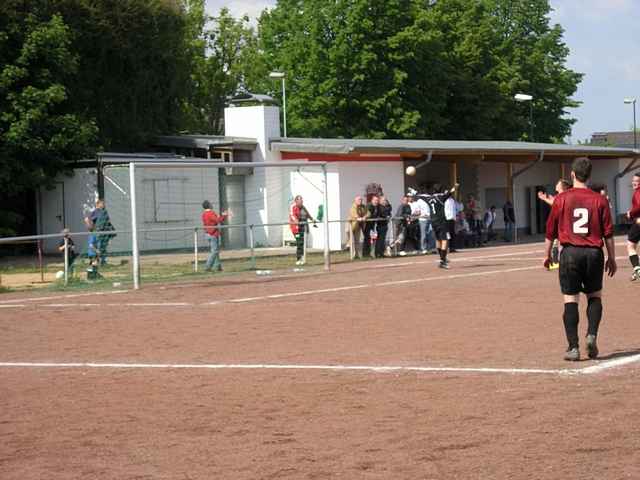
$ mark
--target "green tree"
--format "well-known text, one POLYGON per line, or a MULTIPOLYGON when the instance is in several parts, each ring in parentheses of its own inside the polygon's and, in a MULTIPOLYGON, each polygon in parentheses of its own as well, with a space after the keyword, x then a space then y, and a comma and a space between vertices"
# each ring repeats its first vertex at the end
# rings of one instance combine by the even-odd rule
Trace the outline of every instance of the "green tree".
MULTIPOLYGON (((533 103, 534 141, 559 142, 571 133, 571 126, 575 123, 575 119, 570 118, 567 108, 576 108, 580 103, 572 99, 584 75, 573 71, 565 66, 570 52, 563 40, 563 29, 559 24, 552 25, 549 18, 551 10, 548 0, 486 0, 488 11, 495 20, 500 41, 496 53, 505 67, 504 74, 500 79, 500 87, 505 99, 519 91, 530 94, 534 97, 533 103)), ((523 138, 528 140, 528 106, 522 106, 518 109, 506 102, 501 108, 501 116, 505 119, 502 134, 503 138, 523 138)))
MULTIPOLYGON (((68 85, 72 76, 77 73, 78 57, 71 49, 72 35, 68 27, 60 16, 55 15, 43 20, 31 14, 24 16, 20 1, 4 4, 0 22, 0 190, 5 200, 20 194, 27 190, 50 185, 57 174, 65 169, 67 161, 81 158, 94 150, 97 129, 93 120, 73 110, 69 97, 68 85)), ((13 209, 3 201, 0 214, 0 230, 5 234, 10 233, 18 218, 19 206, 15 205, 13 209)))
POLYGON ((204 12, 204 4, 199 1, 191 5, 196 25, 201 25, 201 34, 198 40, 198 46, 194 60, 192 73, 193 91, 185 108, 188 115, 188 121, 186 127, 189 131, 207 134, 222 134, 224 127, 224 110, 229 98, 240 90, 250 90, 267 86, 264 82, 267 70, 263 58, 259 53, 256 33, 251 26, 247 15, 237 19, 232 16, 227 8, 222 8, 218 16, 209 18, 204 12))
POLYGON ((284 70, 288 77, 290 123, 290 130, 297 135, 372 137, 424 137, 434 133, 442 122, 441 111, 444 104, 445 80, 438 64, 442 48, 441 34, 431 26, 429 17, 419 15, 421 2, 406 0, 340 0, 333 2, 316 2, 308 0, 281 0, 273 10, 263 13, 260 22, 261 48, 270 67, 284 70))
POLYGON ((569 51, 562 41, 562 27, 550 25, 548 0, 452 0, 433 2, 421 0, 337 0, 329 3, 310 0, 280 0, 276 7, 260 16, 259 51, 269 68, 286 70, 288 80, 290 129, 294 135, 372 137, 380 138, 527 139, 529 110, 513 101, 513 94, 522 91, 533 95, 536 141, 557 141, 567 135, 574 120, 566 117, 566 109, 577 105, 571 98, 583 76, 565 67, 569 51))
POLYGON ((188 0, 4 0, 0 5, 0 186, 5 198, 49 183, 68 166, 70 160, 90 156, 98 149, 128 151, 145 149, 155 135, 179 132, 185 123, 184 106, 191 91, 191 74, 195 56, 194 37, 202 36, 202 28, 189 22, 188 0))
POLYGON ((183 122, 183 100, 190 90, 193 53, 186 8, 181 0, 32 0, 30 4, 32 9, 48 13, 60 14, 74 34, 73 47, 78 54, 78 74, 69 88, 74 108, 94 117, 99 128, 99 141, 102 148, 123 151, 141 150, 155 135, 179 132, 183 122))

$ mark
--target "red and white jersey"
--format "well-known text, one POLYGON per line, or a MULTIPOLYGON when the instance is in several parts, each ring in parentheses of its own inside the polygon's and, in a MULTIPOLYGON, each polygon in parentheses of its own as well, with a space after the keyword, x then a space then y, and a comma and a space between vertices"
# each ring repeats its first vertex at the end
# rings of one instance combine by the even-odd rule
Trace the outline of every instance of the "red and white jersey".
POLYGON ((573 188, 556 196, 547 223, 547 229, 546 238, 550 240, 558 239, 561 244, 582 247, 596 247, 601 248, 604 244, 603 239, 613 236, 614 230, 609 205, 605 197, 587 188, 573 188))

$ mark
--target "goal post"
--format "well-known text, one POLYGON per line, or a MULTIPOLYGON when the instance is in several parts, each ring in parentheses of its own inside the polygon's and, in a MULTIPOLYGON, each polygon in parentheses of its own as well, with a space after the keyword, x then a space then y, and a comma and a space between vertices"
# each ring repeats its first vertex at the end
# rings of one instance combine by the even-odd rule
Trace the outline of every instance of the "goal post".
POLYGON ((134 288, 139 289, 141 279, 140 250, 150 251, 149 225, 157 225, 151 222, 165 222, 166 227, 152 231, 158 231, 186 232, 183 237, 193 245, 194 271, 198 270, 198 234, 203 232, 200 216, 202 201, 211 197, 214 208, 218 213, 227 209, 238 214, 220 229, 226 241, 240 243, 250 251, 254 263, 253 250, 259 246, 274 246, 277 242, 281 245, 288 228, 288 215, 289 207, 295 196, 301 194, 312 217, 316 217, 318 212, 323 212, 321 223, 322 240, 317 242, 319 229, 312 229, 316 239, 314 243, 322 246, 323 266, 325 270, 330 270, 330 233, 328 213, 328 179, 326 162, 214 162, 188 158, 168 161, 154 159, 140 162, 133 161, 128 164, 129 182, 128 206, 131 228, 131 248, 134 288), (203 188, 194 187, 193 177, 202 178, 203 188), (141 249, 141 231, 143 236, 141 249))

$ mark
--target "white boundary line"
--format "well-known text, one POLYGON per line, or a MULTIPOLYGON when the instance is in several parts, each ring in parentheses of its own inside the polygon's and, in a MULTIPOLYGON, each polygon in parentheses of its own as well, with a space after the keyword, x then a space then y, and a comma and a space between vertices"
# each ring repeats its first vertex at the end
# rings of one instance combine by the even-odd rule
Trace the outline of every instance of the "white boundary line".
POLYGON ((131 290, 112 290, 114 291, 94 292, 62 295, 42 297, 25 298, 4 300, 0 301, 0 304, 12 304, 18 302, 35 302, 49 300, 57 300, 67 298, 74 298, 98 295, 107 295, 127 293, 131 290))
MULTIPOLYGON (((345 291, 370 287, 403 285, 422 282, 453 279, 541 269, 540 264, 536 266, 459 274, 402 280, 371 284, 362 284, 350 286, 294 292, 289 292, 260 296, 229 299, 198 304, 186 302, 112 303, 105 304, 91 303, 62 303, 40 304, 39 307, 50 308, 88 307, 102 306, 123 307, 179 307, 210 306, 228 303, 233 304, 246 303, 265 300, 326 293, 345 291)), ((131 290, 116 290, 112 291, 84 293, 32 298, 6 300, 0 301, 0 308, 27 308, 28 305, 18 302, 36 302, 48 300, 55 300, 100 295, 120 294, 131 292, 131 290)), ((492 255, 460 258, 456 259, 454 263, 486 260, 517 261, 540 260, 536 257, 526 258, 507 258, 519 255, 533 255, 541 252, 541 250, 528 250, 492 255)), ((400 267, 404 265, 437 264, 436 260, 427 259, 420 261, 411 261, 386 265, 382 264, 378 267, 400 267)), ((625 260, 626 256, 617 256, 616 260, 625 260)))
MULTIPOLYGON (((368 288, 396 286, 416 283, 458 279, 501 274, 533 270, 541 270, 542 266, 523 267, 477 272, 435 276, 375 283, 344 286, 340 287, 277 293, 260 296, 235 298, 203 303, 174 302, 140 303, 109 303, 105 304, 89 303, 56 303, 35 305, 40 308, 61 308, 105 306, 114 307, 181 307, 208 306, 224 304, 240 304, 301 296, 317 295, 368 288)), ((10 305, 11 308, 26 308, 28 305, 10 305)))
POLYGON ((608 370, 635 363, 640 362, 640 354, 636 354, 627 357, 604 361, 590 367, 574 369, 543 369, 525 368, 451 367, 407 366, 383 365, 323 365, 287 364, 174 364, 152 363, 110 363, 76 362, 0 362, 0 368, 83 369, 188 369, 211 370, 311 370, 349 372, 354 371, 361 371, 377 373, 408 373, 412 372, 427 373, 466 373, 489 374, 531 374, 554 375, 589 375, 598 374, 608 370))
POLYGON ((640 361, 640 354, 636 354, 611 360, 603 361, 597 364, 581 369, 583 374, 595 374, 600 373, 606 370, 623 366, 635 363, 640 361))
MULTIPOLYGON (((543 248, 543 243, 534 243, 518 245, 512 245, 508 244, 482 248, 485 252, 497 250, 501 251, 507 248, 510 253, 492 255, 465 257, 461 256, 454 261, 454 263, 495 258, 506 256, 525 255, 539 253, 544 253, 543 248), (538 245, 539 249, 533 250, 528 248, 538 245), (519 250, 526 248, 529 250, 519 250)), ((113 290, 115 291, 92 292, 51 296, 26 298, 20 298, 4 300, 0 300, 0 307, 4 304, 13 304, 27 302, 37 302, 49 300, 56 300, 68 298, 76 298, 97 295, 106 295, 128 293, 133 290, 113 290)), ((399 267, 405 265, 427 264, 431 263, 429 259, 422 261, 413 261, 401 262, 393 264, 381 264, 376 268, 399 267)), ((175 285, 170 288, 189 288, 189 285, 175 285)), ((627 243, 623 241, 616 242, 616 246, 623 246, 627 243)), ((473 251, 465 249, 459 252, 462 254, 473 251)), ((159 289, 166 289, 170 287, 165 286, 159 289)), ((621 259, 627 257, 617 257, 621 259)), ((420 258, 420 256, 415 257, 420 258)))
MULTIPOLYGON (((78 298, 95 295, 98 296, 116 294, 120 294, 132 292, 132 290, 123 290, 118 290, 98 292, 92 292, 60 295, 24 298, 19 298, 4 300, 0 300, 0 306, 4 304, 11 304, 29 302, 38 302, 50 300, 56 300, 72 298, 78 298)), ((509 253, 492 255, 469 257, 460 257, 454 262, 490 259, 491 258, 507 256, 524 255, 543 252, 539 249, 537 250, 519 250, 509 253)), ((402 267, 403 266, 438 263, 434 260, 420 255, 415 257, 424 259, 420 261, 413 261, 399 262, 392 264, 385 263, 378 265, 371 265, 377 268, 402 267)), ((175 285, 170 288, 190 288, 190 285, 175 285)), ((503 246, 498 247, 486 247, 486 250, 493 250, 506 248, 503 246)), ((166 289, 170 287, 165 286, 159 289, 166 289)), ((354 272, 359 272, 359 270, 354 270, 354 272)))

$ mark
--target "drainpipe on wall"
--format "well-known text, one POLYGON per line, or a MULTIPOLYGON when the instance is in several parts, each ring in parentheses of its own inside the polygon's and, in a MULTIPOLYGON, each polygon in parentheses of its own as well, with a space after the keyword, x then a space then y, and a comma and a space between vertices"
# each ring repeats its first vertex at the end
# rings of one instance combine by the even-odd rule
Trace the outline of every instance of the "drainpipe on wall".
MULTIPOLYGON (((637 158, 632 159, 625 169, 621 172, 616 174, 613 179, 615 204, 614 205, 614 227, 617 222, 618 213, 618 196, 619 192, 618 185, 618 180, 628 174, 636 165, 640 157, 635 157, 637 158)), ((636 151, 636 154, 640 154, 640 151, 636 151)))
POLYGON ((513 174, 511 178, 512 185, 511 185, 513 198, 512 202, 515 214, 514 233, 514 243, 518 243, 518 217, 516 207, 517 190, 516 189, 516 178, 523 174, 535 166, 543 161, 545 153, 543 150, 539 154, 538 159, 524 167, 518 171, 513 174))
POLYGON ((431 162, 433 153, 432 149, 431 151, 429 151, 426 159, 415 166, 416 170, 423 167, 427 165, 431 162))

